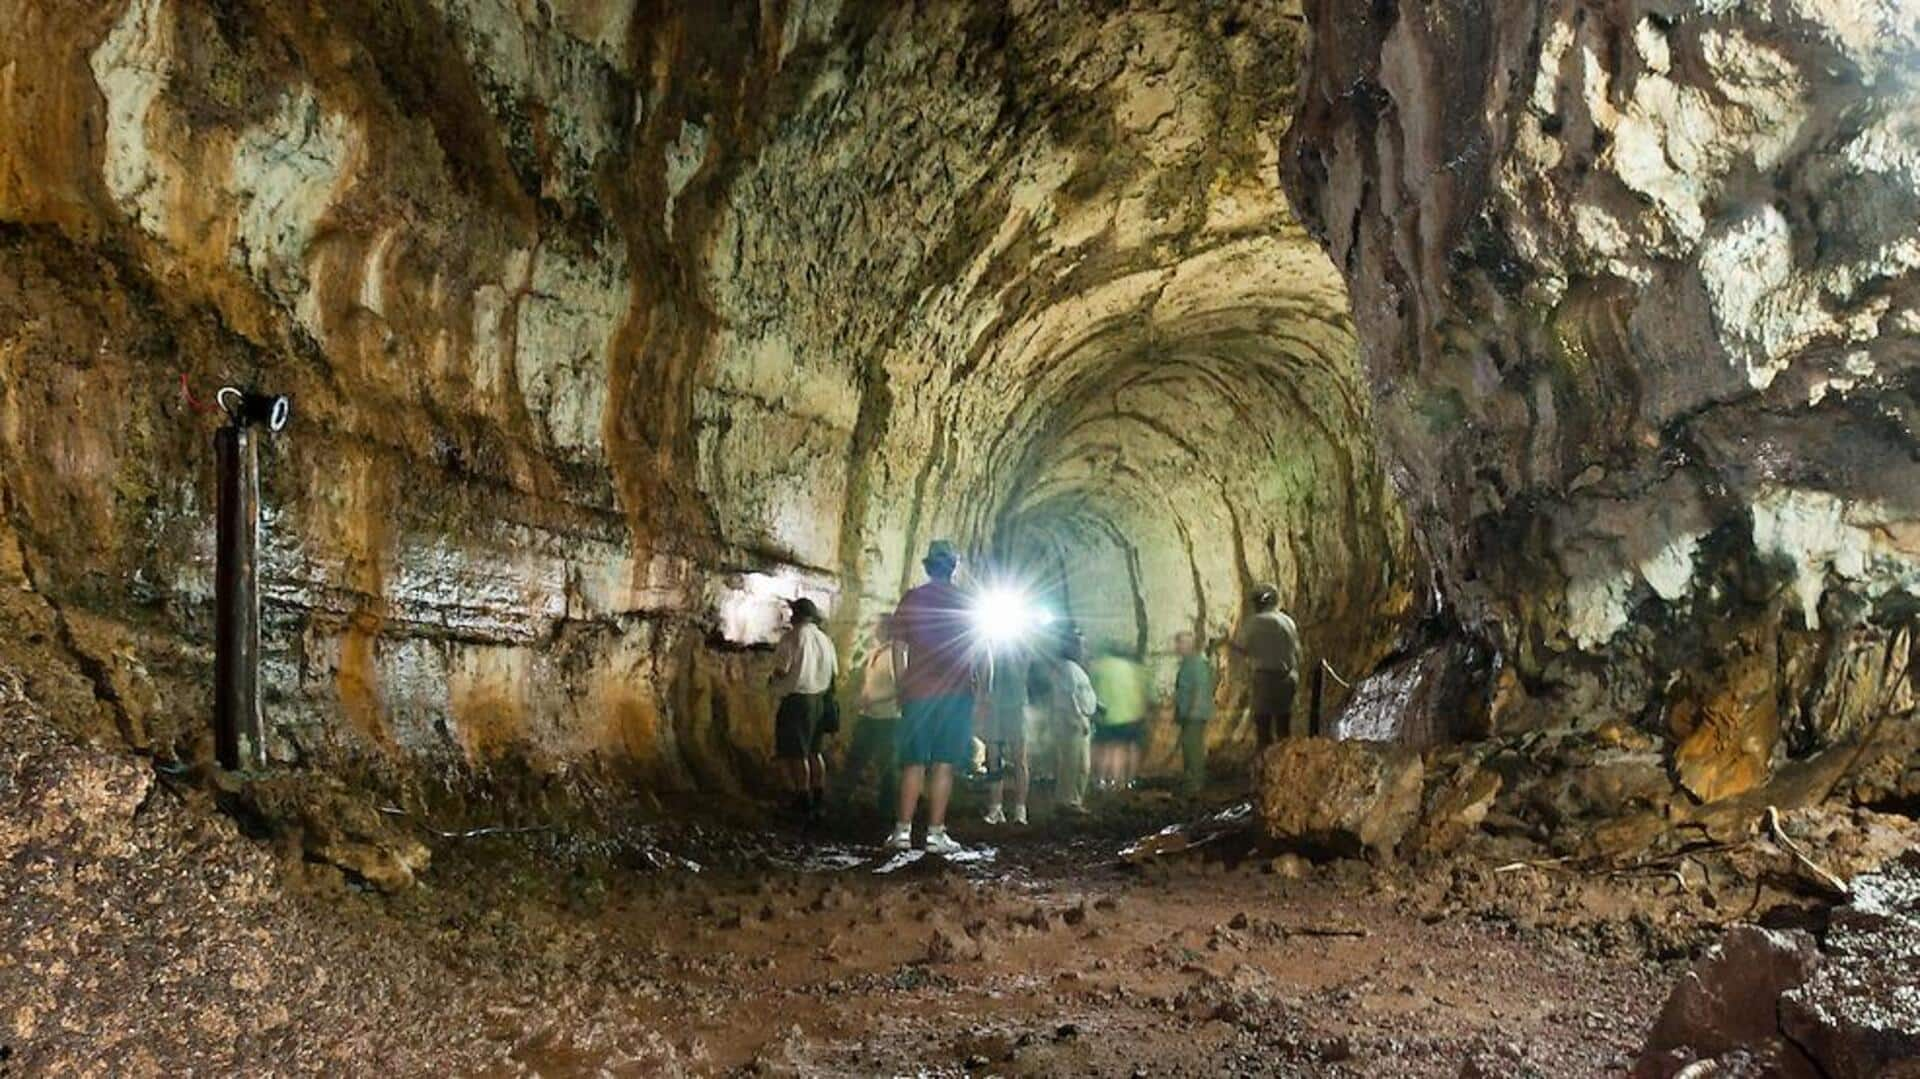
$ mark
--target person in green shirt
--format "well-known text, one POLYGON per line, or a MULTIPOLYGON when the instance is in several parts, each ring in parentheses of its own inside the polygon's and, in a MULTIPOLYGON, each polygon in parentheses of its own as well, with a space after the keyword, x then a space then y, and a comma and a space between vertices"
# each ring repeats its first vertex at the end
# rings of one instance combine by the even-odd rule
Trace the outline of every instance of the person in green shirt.
POLYGON ((1100 705, 1092 733, 1098 786, 1104 789, 1126 788, 1132 784, 1144 735, 1148 693, 1145 673, 1138 662, 1118 645, 1109 642, 1089 668, 1088 675, 1100 705))
POLYGON ((1206 775, 1207 749, 1207 724, 1215 715, 1215 676, 1211 659, 1198 648, 1195 633, 1181 632, 1174 637, 1174 650, 1178 657, 1173 696, 1173 713, 1178 730, 1183 766, 1183 790, 1190 795, 1198 794, 1204 786, 1206 775))

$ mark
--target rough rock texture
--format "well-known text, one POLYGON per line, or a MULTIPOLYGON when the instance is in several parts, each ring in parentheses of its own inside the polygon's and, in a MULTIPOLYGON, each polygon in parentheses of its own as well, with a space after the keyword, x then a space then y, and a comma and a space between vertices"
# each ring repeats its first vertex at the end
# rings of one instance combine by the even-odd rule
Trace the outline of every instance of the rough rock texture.
POLYGON ((1920 189, 1920 9, 1899 0, 1658 1, 1498 0, 1474 5, 1309 2, 1314 47, 1302 106, 1282 157, 1288 190, 1348 280, 1381 439, 1439 584, 1466 624, 1501 653, 1495 721, 1514 729, 1552 717, 1595 723, 1674 715, 1690 795, 1724 799, 1761 783, 1780 757, 1846 741, 1883 714, 1911 709, 1912 627, 1920 601, 1920 243, 1913 225, 1920 189))
POLYGON ((1820 1074, 1800 1050, 1780 1034, 1778 1013, 1780 994, 1803 983, 1818 964, 1819 954, 1812 937, 1798 930, 1775 931, 1744 924, 1733 928, 1685 973, 1673 989, 1647 1041, 1646 1052, 1636 1076, 1662 1076, 1678 1072, 1690 1061, 1741 1052, 1757 1066, 1754 1073, 1811 1077, 1820 1074))
POLYGON ((1699 1061, 1714 1074, 1772 1074, 1856 1079, 1920 1075, 1920 853, 1909 851, 1877 872, 1853 879, 1851 901, 1833 912, 1831 925, 1817 952, 1803 932, 1778 933, 1752 926, 1735 926, 1675 987, 1635 1069, 1636 1076, 1671 1076, 1699 1061))
POLYGON ((295 424, 264 453, 267 688, 274 760, 396 771, 620 768, 662 786, 728 788, 769 746, 763 660, 739 647, 766 639, 784 595, 833 599, 835 633, 858 654, 863 614, 889 605, 935 535, 1024 566, 1095 635, 1158 651, 1175 628, 1222 631, 1251 579, 1276 579, 1317 650, 1358 671, 1382 655, 1416 577, 1406 529, 1378 462, 1343 284, 1278 190, 1278 145, 1293 109, 1305 28, 1290 5, 1151 0, 1087 7, 1018 2, 652 4, 427 0, 325 4, 136 0, 93 6, 0 0, 0 590, 37 636, 10 640, 41 694, 70 693, 62 719, 165 754, 203 752, 211 588, 210 419, 183 399, 231 381, 293 394, 295 424))
MULTIPOLYGON (((50 847, 70 851, 77 857, 95 859, 115 857, 126 849, 134 815, 152 791, 152 772, 121 752, 76 747, 59 754, 9 753, 0 772, 0 860, 10 864, 25 854, 50 847)), ((0 721, 24 727, 34 725, 34 717, 24 709, 24 697, 18 685, 0 686, 0 721)))
POLYGON ((361 792, 350 791, 336 780, 299 778, 267 778, 243 783, 233 794, 241 815, 267 830, 271 838, 299 851, 304 858, 335 867, 353 881, 391 894, 411 888, 431 861, 431 850, 412 832, 410 823, 399 812, 383 813, 361 792))
POLYGON ((1840 1079, 1862 1079, 1872 1076, 1920 1074, 1920 852, 1910 851, 1881 872, 1855 879, 1852 902, 1835 912, 1825 945, 1829 957, 1804 984, 1786 993, 1780 1001, 1780 1028, 1819 1062, 1825 1075, 1840 1079))
POLYGON ((1500 773, 1481 767, 1476 760, 1466 759, 1440 778, 1428 773, 1419 821, 1403 843, 1402 850, 1411 855, 1447 853, 1457 848, 1482 827, 1505 783, 1500 773))
POLYGON ((1269 748, 1260 759, 1257 798, 1259 822, 1268 839, 1311 852, 1352 855, 1367 851, 1390 854, 1413 824, 1421 809, 1424 770, 1419 754, 1402 746, 1318 738, 1284 740, 1269 748))

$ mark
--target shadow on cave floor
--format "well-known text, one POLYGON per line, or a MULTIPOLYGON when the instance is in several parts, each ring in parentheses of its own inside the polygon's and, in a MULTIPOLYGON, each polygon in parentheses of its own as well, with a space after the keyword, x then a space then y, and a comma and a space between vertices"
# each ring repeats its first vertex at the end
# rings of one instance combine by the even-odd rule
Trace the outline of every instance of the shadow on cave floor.
POLYGON ((949 819, 950 831, 967 849, 962 854, 945 858, 926 854, 918 847, 924 833, 924 815, 915 832, 915 850, 898 854, 882 849, 893 818, 873 807, 871 796, 834 802, 824 820, 802 825, 772 813, 761 826, 709 825, 694 806, 678 807, 672 818, 649 827, 667 851, 720 873, 756 873, 771 869, 808 873, 892 873, 950 869, 979 880, 1011 879, 1046 881, 1121 871, 1123 853, 1142 837, 1167 829, 1199 824, 1246 805, 1245 777, 1227 777, 1201 796, 1188 796, 1149 781, 1137 790, 1090 796, 1090 814, 1073 818, 1054 812, 1049 785, 1036 782, 1029 825, 984 824, 985 798, 981 788, 969 783, 956 790, 949 819))

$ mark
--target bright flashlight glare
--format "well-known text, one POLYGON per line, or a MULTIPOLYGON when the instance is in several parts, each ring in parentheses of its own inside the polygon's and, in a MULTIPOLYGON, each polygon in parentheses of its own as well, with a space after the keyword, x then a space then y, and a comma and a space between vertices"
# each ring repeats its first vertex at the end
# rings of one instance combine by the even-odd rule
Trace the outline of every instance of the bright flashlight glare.
POLYGON ((1021 591, 1006 587, 990 587, 978 593, 974 599, 971 613, 976 636, 992 645, 1012 643, 1021 640, 1051 621, 1051 613, 1040 607, 1021 591))

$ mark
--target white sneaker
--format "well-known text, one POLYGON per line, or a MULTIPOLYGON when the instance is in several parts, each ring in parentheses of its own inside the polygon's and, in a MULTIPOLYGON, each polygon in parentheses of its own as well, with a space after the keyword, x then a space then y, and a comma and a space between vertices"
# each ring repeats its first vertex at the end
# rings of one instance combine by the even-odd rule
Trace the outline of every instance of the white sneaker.
POLYGON ((1015 807, 1010 815, 1011 822, 1017 825, 1026 825, 1028 822, 1026 806, 1021 805, 1015 807))
POLYGON ((989 809, 984 818, 985 823, 991 825, 997 825, 1006 823, 1007 817, 1001 806, 996 805, 989 809))
POLYGON ((886 849, 894 851, 903 851, 911 849, 912 843, 911 826, 903 827, 896 826, 890 834, 885 844, 886 849))
POLYGON ((950 837, 944 828, 939 829, 929 829, 924 846, 928 853, 946 856, 962 853, 965 849, 960 843, 950 837))

